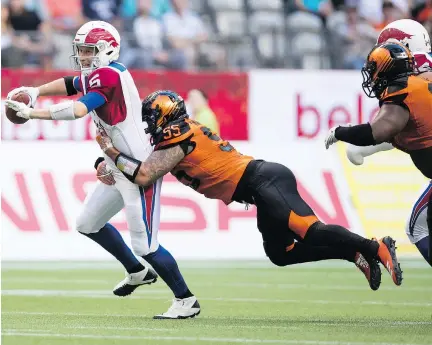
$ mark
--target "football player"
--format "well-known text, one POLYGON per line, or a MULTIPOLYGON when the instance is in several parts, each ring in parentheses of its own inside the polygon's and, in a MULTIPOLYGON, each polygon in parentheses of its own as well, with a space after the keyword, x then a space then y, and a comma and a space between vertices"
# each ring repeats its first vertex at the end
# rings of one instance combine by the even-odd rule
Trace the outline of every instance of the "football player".
MULTIPOLYGON (((120 296, 130 295, 138 286, 155 282, 158 274, 167 284, 175 296, 173 303, 167 312, 155 316, 155 318, 182 318, 193 317, 201 312, 198 301, 188 288, 179 270, 177 263, 170 253, 160 245, 157 238, 160 219, 160 194, 162 179, 158 179, 144 188, 131 183, 121 172, 108 156, 98 161, 97 172, 98 177, 103 183, 97 183, 95 189, 87 195, 81 212, 77 217, 76 228, 80 233, 95 241, 122 263, 126 270, 126 278, 114 288, 114 294, 120 296), (108 221, 124 207, 131 238, 131 243, 134 254, 125 243, 119 233, 108 221), (141 264, 135 256, 140 256, 152 265, 157 274, 152 269, 141 264)), ((130 73, 118 60, 120 52, 120 34, 111 24, 100 21, 92 21, 83 25, 76 34, 73 43, 74 54, 71 58, 75 70, 80 72, 80 76, 68 76, 38 87, 24 87, 13 90, 8 98, 20 91, 27 92, 31 97, 33 107, 38 96, 84 94, 76 101, 68 101, 52 105, 47 109, 33 109, 22 103, 10 100, 6 101, 7 106, 17 111, 17 115, 27 119, 60 120, 74 120, 90 113, 96 126, 105 130, 117 146, 135 158, 145 160, 153 151, 149 135, 145 133, 141 117, 141 102, 138 91, 130 73)))
POLYGON ((271 262, 279 266, 330 259, 343 259, 356 263, 366 276, 372 289, 378 289, 381 281, 380 261, 388 270, 395 284, 400 286, 402 279, 402 272, 398 263, 394 242, 389 236, 378 241, 366 239, 338 225, 327 225, 318 220, 313 211, 300 196, 297 189, 296 179, 291 170, 280 164, 258 160, 252 157, 240 154, 232 145, 201 124, 188 118, 183 99, 173 91, 158 91, 149 95, 142 103, 142 118, 147 124, 146 132, 152 136, 152 142, 155 147, 154 152, 144 161, 135 158, 120 149, 102 129, 98 133, 97 140, 102 149, 114 162, 127 179, 141 186, 149 186, 170 171, 179 181, 209 198, 222 200, 226 205, 234 201, 256 205, 258 227, 263 236, 264 249, 271 262))
MULTIPOLYGON (((409 19, 401 19, 388 24, 381 32, 377 40, 377 44, 383 43, 390 39, 396 39, 408 47, 413 54, 415 61, 415 69, 420 73, 428 72, 432 71, 432 67, 431 44, 430 37, 425 27, 416 21, 409 19)), ((423 257, 432 265, 429 252, 432 247, 430 242, 432 238, 430 234, 432 230, 432 208, 427 206, 430 205, 432 196, 432 181, 430 181, 422 191, 418 199, 413 206, 411 214, 406 224, 405 230, 411 242, 416 246, 423 257)), ((378 152, 394 149, 394 146, 390 143, 385 142, 375 146, 360 147, 348 144, 346 151, 348 159, 355 165, 360 165, 364 163, 364 158, 378 152)))
MULTIPOLYGON (((378 145, 389 141, 396 148, 409 154, 414 164, 421 173, 428 178, 432 178, 432 116, 432 71, 419 72, 414 55, 406 45, 395 39, 389 39, 375 46, 369 54, 365 65, 362 70, 363 80, 363 89, 367 96, 379 99, 380 110, 376 117, 369 123, 352 126, 341 126, 331 129, 325 141, 326 148, 339 140, 358 146, 378 145)), ((428 231, 432 224, 431 215, 432 189, 430 184, 422 196, 420 202, 415 205, 412 216, 408 226, 408 234, 411 240, 431 265, 432 259, 430 253, 430 237, 428 231)), ((422 63, 420 67, 425 67, 422 63)))

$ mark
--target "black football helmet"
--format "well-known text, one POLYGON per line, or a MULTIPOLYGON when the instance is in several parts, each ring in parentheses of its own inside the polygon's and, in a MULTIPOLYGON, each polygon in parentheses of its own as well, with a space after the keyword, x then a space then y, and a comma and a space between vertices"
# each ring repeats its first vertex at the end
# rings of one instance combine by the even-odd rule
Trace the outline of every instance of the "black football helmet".
POLYGON ((382 44, 375 46, 369 54, 366 62, 361 71, 363 78, 362 86, 366 95, 371 98, 379 98, 390 82, 397 79, 408 76, 414 73, 414 65, 415 63, 413 55, 407 47, 398 41, 391 39, 382 44))
POLYGON ((146 122, 148 127, 145 130, 145 132, 154 136, 160 133, 167 124, 177 119, 188 117, 184 101, 182 97, 173 91, 167 90, 159 90, 146 97, 142 103, 142 120, 146 122))

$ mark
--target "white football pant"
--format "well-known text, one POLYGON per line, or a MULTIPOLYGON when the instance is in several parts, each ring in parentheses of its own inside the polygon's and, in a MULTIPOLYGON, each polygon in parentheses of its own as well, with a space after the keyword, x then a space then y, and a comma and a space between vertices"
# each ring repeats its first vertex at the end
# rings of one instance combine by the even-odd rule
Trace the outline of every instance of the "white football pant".
POLYGON ((416 243, 425 237, 429 235, 427 220, 428 201, 432 194, 432 181, 430 181, 425 189, 419 198, 414 205, 412 210, 411 215, 406 225, 406 232, 411 242, 412 243, 416 243))
POLYGON ((87 195, 80 213, 77 218, 76 225, 77 231, 85 234, 98 232, 108 221, 124 207, 133 251, 138 256, 144 256, 157 250, 159 245, 157 236, 160 224, 160 194, 162 182, 162 178, 157 181, 152 185, 144 188, 130 182, 118 169, 113 171, 116 182, 114 185, 106 185, 98 181, 95 188, 87 195))

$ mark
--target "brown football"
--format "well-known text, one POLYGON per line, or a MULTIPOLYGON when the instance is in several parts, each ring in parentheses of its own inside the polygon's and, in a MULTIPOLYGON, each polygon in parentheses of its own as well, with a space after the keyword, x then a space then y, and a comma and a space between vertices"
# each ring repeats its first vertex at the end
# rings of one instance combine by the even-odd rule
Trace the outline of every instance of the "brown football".
MULTIPOLYGON (((17 124, 23 124, 29 120, 18 116, 16 111, 6 106, 5 105, 6 109, 5 110, 6 116, 12 123, 17 124)), ((31 100, 30 96, 27 93, 23 92, 19 92, 11 97, 11 101, 12 100, 24 103, 29 106, 31 102, 31 100)))

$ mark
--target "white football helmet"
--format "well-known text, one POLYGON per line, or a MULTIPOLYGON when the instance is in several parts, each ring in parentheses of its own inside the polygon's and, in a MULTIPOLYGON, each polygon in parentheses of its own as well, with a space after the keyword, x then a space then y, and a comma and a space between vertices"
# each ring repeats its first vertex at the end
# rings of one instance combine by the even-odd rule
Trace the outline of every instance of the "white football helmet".
POLYGON ((112 61, 116 61, 119 57, 120 51, 120 33, 110 24, 103 21, 90 21, 83 25, 76 33, 73 43, 73 50, 74 54, 71 57, 72 68, 76 71, 81 71, 84 75, 88 75, 97 68, 109 65, 112 61), (92 56, 85 55, 85 57, 79 54, 80 48, 90 48, 94 50, 92 56))
POLYGON ((377 44, 381 44, 390 39, 395 39, 399 41, 405 45, 414 53, 418 52, 425 53, 431 53, 431 43, 429 35, 425 27, 417 21, 409 19, 402 19, 393 22, 389 24, 381 31, 377 40, 377 44))
POLYGON ((381 44, 390 39, 395 39, 408 47, 411 51, 415 59, 416 67, 419 72, 423 72, 432 70, 431 41, 428 33, 424 26, 415 20, 407 19, 401 19, 388 24, 381 32, 377 40, 377 44, 381 44))

